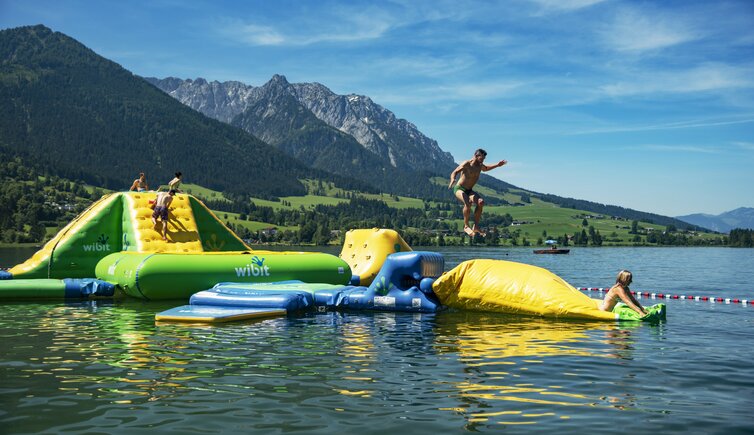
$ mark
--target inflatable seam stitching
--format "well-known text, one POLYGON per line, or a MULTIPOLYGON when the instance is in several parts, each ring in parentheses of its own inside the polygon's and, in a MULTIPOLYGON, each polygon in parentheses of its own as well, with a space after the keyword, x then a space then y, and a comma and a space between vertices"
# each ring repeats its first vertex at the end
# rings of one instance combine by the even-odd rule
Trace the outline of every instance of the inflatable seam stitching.
POLYGON ((155 255, 154 253, 144 258, 136 268, 135 272, 134 281, 136 289, 139 293, 145 300, 149 300, 149 298, 141 291, 139 283, 139 274, 140 270, 145 263, 148 259, 155 255))

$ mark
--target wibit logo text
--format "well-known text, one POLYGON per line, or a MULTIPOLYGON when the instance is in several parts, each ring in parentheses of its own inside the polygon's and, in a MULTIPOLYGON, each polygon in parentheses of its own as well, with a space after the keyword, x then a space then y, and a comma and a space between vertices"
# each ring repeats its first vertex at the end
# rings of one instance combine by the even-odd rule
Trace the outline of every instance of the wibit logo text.
POLYGON ((95 243, 88 244, 83 246, 83 250, 86 252, 108 252, 112 250, 108 242, 110 237, 102 234, 98 238, 95 243))
POLYGON ((270 266, 264 265, 264 258, 260 258, 254 255, 250 264, 240 267, 235 267, 237 277, 243 277, 252 276, 256 277, 263 276, 270 276, 269 267, 270 266))

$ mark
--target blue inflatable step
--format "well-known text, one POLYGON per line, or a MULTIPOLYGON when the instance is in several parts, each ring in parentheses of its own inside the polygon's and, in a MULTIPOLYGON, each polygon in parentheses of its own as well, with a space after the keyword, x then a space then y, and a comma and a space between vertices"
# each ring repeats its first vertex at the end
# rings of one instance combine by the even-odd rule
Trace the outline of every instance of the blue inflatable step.
POLYGON ((304 283, 300 281, 286 281, 271 283, 218 283, 211 289, 197 293, 190 298, 190 305, 210 305, 281 308, 291 311, 306 309, 318 306, 334 307, 342 289, 352 288, 349 286, 312 283, 304 283))

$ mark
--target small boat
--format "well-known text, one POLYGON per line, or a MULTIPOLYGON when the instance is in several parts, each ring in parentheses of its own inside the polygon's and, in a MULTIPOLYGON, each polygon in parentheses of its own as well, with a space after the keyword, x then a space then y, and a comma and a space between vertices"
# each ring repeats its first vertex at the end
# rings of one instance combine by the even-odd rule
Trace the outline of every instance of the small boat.
POLYGON ((541 249, 532 251, 536 254, 568 254, 570 251, 570 249, 561 249, 557 248, 555 240, 550 239, 544 242, 549 245, 549 249, 541 249))
POLYGON ((570 249, 562 249, 554 247, 553 247, 546 249, 534 250, 533 252, 536 254, 568 254, 570 251, 570 249))

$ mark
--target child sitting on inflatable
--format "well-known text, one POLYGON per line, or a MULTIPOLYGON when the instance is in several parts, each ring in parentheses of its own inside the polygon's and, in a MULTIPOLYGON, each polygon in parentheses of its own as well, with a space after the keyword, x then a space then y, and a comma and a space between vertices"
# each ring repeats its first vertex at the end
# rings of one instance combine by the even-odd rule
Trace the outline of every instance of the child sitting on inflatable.
POLYGON ((607 293, 600 307, 600 310, 611 312, 617 304, 619 299, 632 309, 642 316, 647 315, 647 312, 630 292, 629 286, 632 281, 632 273, 627 270, 622 270, 617 274, 616 283, 607 293))
POLYGON ((139 175, 139 178, 135 179, 131 186, 129 190, 132 191, 143 192, 148 190, 148 186, 146 180, 145 175, 142 171, 139 175))

